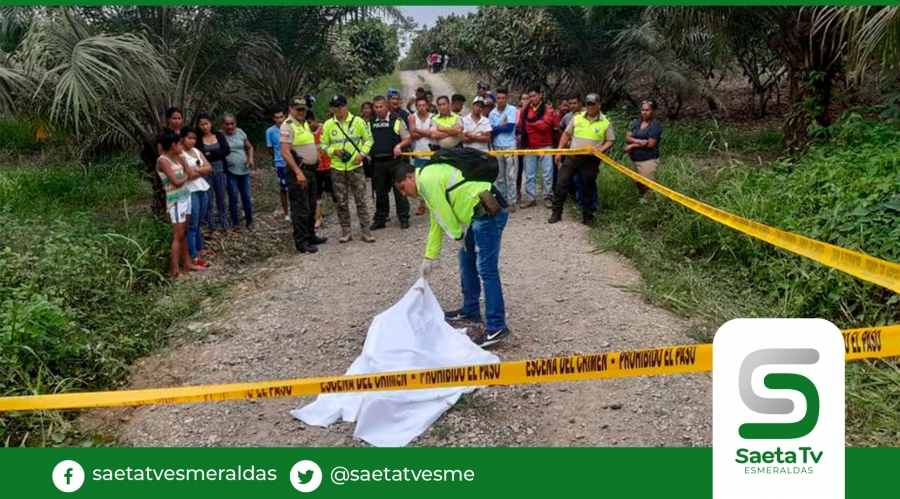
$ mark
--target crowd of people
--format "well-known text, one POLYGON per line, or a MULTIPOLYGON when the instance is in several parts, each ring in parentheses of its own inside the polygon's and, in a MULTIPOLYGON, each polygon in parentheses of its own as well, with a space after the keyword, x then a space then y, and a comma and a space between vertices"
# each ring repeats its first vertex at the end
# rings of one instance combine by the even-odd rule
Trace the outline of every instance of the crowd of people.
POLYGON ((427 63, 429 73, 438 73, 447 69, 449 62, 449 54, 431 53, 426 56, 426 65, 427 63))
MULTIPOLYGON (((330 193, 341 229, 338 243, 352 242, 350 196, 355 203, 360 241, 374 243, 373 231, 384 229, 390 221, 390 197, 394 198, 395 213, 401 230, 409 229, 411 210, 408 198, 419 199, 418 216, 428 212, 431 223, 420 273, 426 278, 447 234, 458 243, 463 306, 446 314, 449 320, 481 321, 479 299, 484 289, 486 329, 473 329, 472 340, 485 347, 508 336, 498 263, 501 237, 510 212, 542 205, 552 211, 548 223, 560 222, 567 197, 575 195, 585 224, 592 225, 598 201, 597 180, 600 160, 594 154, 552 155, 551 149, 610 151, 616 140, 614 125, 602 111, 600 95, 571 93, 552 107, 537 86, 520 95, 518 108, 510 102, 508 88, 491 89, 480 81, 468 109, 463 94, 437 96, 422 87, 404 104, 400 91, 394 88, 361 105, 359 117, 350 112, 346 97, 338 93, 330 99, 324 123, 320 124, 311 108, 313 96, 295 97, 286 109, 272 108, 272 126, 266 130, 266 146, 279 179, 280 200, 285 219, 292 224, 294 246, 299 253, 312 254, 329 239, 316 233, 323 220, 323 194, 330 193), (452 164, 430 163, 427 156, 405 157, 404 152, 431 152, 462 147, 482 151, 533 150, 534 154, 496 157, 500 172, 493 183, 469 178, 452 164), (369 213, 368 196, 375 196, 374 215, 369 213)), ((181 269, 199 271, 209 267, 213 251, 205 247, 204 238, 218 238, 227 231, 241 231, 240 203, 246 230, 254 228, 249 172, 255 165, 255 149, 233 115, 225 114, 217 131, 210 115, 197 114, 191 126, 183 126, 184 116, 178 108, 166 111, 167 127, 159 137, 157 170, 166 193, 167 214, 173 226, 170 273, 176 277, 181 269)), ((637 173, 652 179, 656 173, 662 129, 653 100, 641 104, 641 116, 627 128, 624 149, 637 173)), ((638 183, 643 203, 652 195, 646 187, 638 183)))

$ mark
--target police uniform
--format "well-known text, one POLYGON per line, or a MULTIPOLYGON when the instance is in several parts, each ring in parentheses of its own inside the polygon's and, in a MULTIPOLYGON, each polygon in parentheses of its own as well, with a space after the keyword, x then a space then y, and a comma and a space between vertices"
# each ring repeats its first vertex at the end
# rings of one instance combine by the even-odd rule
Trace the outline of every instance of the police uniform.
MULTIPOLYGON (((338 199, 338 214, 343 233, 339 242, 349 241, 351 221, 349 207, 349 197, 352 193, 355 200, 360 227, 364 241, 374 242, 369 233, 370 227, 369 216, 366 200, 367 196, 365 178, 361 164, 356 164, 357 156, 368 154, 372 144, 371 133, 364 120, 348 112, 344 121, 338 121, 336 117, 332 117, 323 124, 320 140, 320 149, 330 157, 331 161, 333 186, 338 199)), ((331 99, 331 107, 343 107, 348 103, 343 95, 337 95, 331 99)))
POLYGON ((294 243, 298 251, 306 252, 311 249, 306 245, 313 245, 324 242, 324 238, 318 238, 315 233, 315 217, 317 204, 316 185, 316 170, 318 162, 318 153, 315 142, 315 138, 309 127, 308 122, 289 116, 280 127, 280 143, 291 143, 291 156, 307 180, 306 186, 302 186, 298 183, 296 175, 293 171, 287 172, 285 179, 287 183, 294 243))
MULTIPOLYGON (((552 209, 555 216, 561 216, 573 177, 576 173, 580 176, 583 189, 583 220, 587 223, 592 222, 596 207, 593 202, 597 189, 597 178, 599 170, 600 159, 592 154, 570 156, 567 162, 560 167, 557 185, 554 193, 552 209)), ((600 112, 595 116, 588 117, 585 111, 575 115, 569 124, 565 132, 571 137, 570 149, 580 149, 588 147, 598 148, 606 141, 615 140, 614 130, 608 118, 600 112)))
POLYGON ((410 207, 408 199, 394 186, 394 172, 403 162, 403 158, 395 158, 393 152, 395 147, 403 140, 409 136, 407 128, 398 116, 392 113, 383 119, 373 116, 370 122, 370 129, 373 141, 370 153, 373 163, 373 184, 376 194, 376 204, 372 229, 382 228, 389 216, 390 204, 389 196, 393 191, 397 216, 401 223, 401 227, 406 228, 410 217, 410 207))

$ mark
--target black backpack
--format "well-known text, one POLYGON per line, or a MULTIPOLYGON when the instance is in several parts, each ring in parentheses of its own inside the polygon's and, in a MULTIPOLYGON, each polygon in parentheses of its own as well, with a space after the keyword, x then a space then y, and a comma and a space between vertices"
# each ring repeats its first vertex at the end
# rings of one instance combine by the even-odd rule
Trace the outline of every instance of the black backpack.
POLYGON ((449 188, 448 193, 466 182, 473 181, 495 182, 499 173, 499 161, 484 151, 468 147, 441 149, 435 152, 425 166, 432 164, 441 163, 449 164, 462 172, 465 179, 449 188))

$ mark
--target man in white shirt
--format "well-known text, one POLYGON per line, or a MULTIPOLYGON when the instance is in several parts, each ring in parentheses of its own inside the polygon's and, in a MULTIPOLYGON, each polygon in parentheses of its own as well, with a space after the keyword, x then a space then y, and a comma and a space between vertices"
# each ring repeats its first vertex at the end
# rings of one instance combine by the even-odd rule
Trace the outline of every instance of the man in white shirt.
POLYGON ((489 144, 491 140, 491 136, 492 128, 490 124, 490 120, 482 115, 484 107, 484 99, 481 97, 476 97, 472 104, 471 113, 465 116, 462 121, 463 129, 463 137, 462 141, 465 146, 485 151, 489 150, 489 144))

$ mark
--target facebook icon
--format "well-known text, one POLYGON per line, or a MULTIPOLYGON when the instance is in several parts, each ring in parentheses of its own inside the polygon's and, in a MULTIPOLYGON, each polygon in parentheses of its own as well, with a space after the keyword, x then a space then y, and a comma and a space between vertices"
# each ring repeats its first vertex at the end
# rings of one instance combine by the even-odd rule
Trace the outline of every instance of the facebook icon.
POLYGON ((83 469, 77 462, 70 460, 65 460, 55 466, 52 473, 52 480, 57 489, 63 492, 73 492, 81 488, 85 479, 85 474, 83 469))

